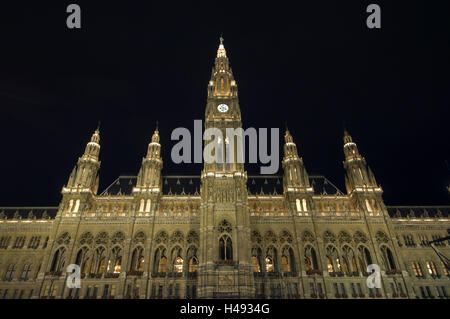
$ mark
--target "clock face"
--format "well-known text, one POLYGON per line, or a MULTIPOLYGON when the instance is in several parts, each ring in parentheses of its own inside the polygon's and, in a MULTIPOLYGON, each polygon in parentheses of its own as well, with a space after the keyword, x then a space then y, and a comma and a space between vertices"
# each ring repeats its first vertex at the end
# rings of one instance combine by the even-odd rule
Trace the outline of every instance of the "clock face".
POLYGON ((229 108, 228 105, 224 104, 221 104, 217 106, 218 111, 222 113, 223 113, 227 112, 229 108))

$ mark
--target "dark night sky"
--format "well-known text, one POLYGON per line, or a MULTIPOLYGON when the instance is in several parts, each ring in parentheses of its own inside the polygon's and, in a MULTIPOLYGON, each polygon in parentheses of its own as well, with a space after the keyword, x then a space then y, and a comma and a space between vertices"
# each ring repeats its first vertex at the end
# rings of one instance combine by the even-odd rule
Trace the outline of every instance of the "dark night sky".
MULTIPOLYGON (((121 5, 110 2, 71 0, 52 5, 42 2, 22 3, 1 9, 0 132, 2 139, 0 206, 59 205, 61 189, 97 124, 101 120, 101 152, 100 191, 121 174, 137 174, 155 125, 159 120, 165 174, 200 174, 201 165, 174 165, 170 159, 170 150, 175 142, 170 140, 170 131, 179 126, 193 128, 193 119, 203 119, 206 100, 206 89, 221 32, 238 86, 244 127, 283 127, 286 120, 309 173, 324 175, 345 192, 342 140, 344 122, 383 188, 385 202, 390 205, 449 205, 449 196, 445 188, 450 183, 449 170, 446 161, 450 164, 449 131, 449 82, 443 70, 448 58, 449 28, 443 25, 448 19, 443 8, 425 1, 330 1, 299 1, 297 7, 258 3, 251 7, 217 1, 221 6, 172 3, 166 7, 127 1, 121 5), (372 2, 382 7, 382 30, 370 30, 365 26, 366 6, 372 2), (66 5, 77 2, 82 8, 82 30, 66 29, 66 5)), ((250 173, 258 172, 255 167, 247 167, 250 173)))

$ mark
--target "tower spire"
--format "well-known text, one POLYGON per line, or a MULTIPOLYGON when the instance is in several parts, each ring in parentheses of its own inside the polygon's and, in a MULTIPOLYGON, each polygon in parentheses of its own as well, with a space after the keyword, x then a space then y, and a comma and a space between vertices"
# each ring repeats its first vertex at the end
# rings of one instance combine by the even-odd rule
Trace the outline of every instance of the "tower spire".
POLYGON ((352 137, 345 128, 343 139, 344 144, 343 148, 345 156, 344 166, 346 170, 346 179, 347 187, 348 191, 352 191, 356 187, 378 187, 373 174, 367 164, 365 159, 359 152, 357 145, 353 140, 352 137))
POLYGON ((97 127, 86 146, 83 155, 79 158, 75 167, 70 175, 67 185, 63 190, 63 194, 66 189, 74 188, 78 188, 82 190, 88 189, 95 194, 96 190, 96 183, 98 183, 98 171, 100 167, 99 155, 100 151, 100 136, 99 127, 97 127))

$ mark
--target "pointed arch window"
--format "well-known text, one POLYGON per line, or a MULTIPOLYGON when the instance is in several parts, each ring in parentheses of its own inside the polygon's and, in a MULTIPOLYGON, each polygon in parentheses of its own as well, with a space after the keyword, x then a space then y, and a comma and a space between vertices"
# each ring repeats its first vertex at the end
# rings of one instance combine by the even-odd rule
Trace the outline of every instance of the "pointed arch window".
POLYGON ((305 198, 303 198, 302 201, 303 207, 303 211, 306 211, 304 212, 308 211, 307 206, 307 202, 305 198))
POLYGON ((151 210, 151 199, 147 199, 145 210, 145 212, 150 212, 151 210))
POLYGON ((227 235, 224 235, 220 238, 219 243, 219 256, 220 260, 232 260, 233 258, 232 246, 232 242, 231 238, 227 235))
POLYGON ((287 256, 283 255, 281 258, 281 264, 283 273, 284 272, 290 272, 291 270, 290 266, 289 259, 287 256))
POLYGON ((258 258, 256 256, 252 256, 252 260, 253 272, 259 272, 257 273, 261 272, 261 268, 259 262, 258 263, 258 258))
MULTIPOLYGON (((370 213, 374 212, 373 211, 368 199, 365 199, 366 207, 368 212, 370 213)), ((372 215, 371 213, 370 215, 372 215)))
POLYGON ((274 263, 272 257, 268 256, 265 259, 266 268, 266 272, 274 272, 274 263))
POLYGON ((191 273, 197 272, 198 270, 198 261, 196 257, 195 256, 193 257, 189 260, 189 267, 188 271, 191 273))
POLYGON ((71 212, 73 205, 73 199, 69 200, 69 203, 67 208, 67 212, 71 212))
POLYGON ((300 199, 296 199, 296 206, 297 212, 301 212, 302 211, 302 207, 300 199))
POLYGON ((310 270, 317 270, 318 268, 317 258, 315 250, 312 246, 308 245, 305 249, 304 257, 306 269, 307 271, 310 270))
POLYGON ((328 257, 326 257, 327 266, 328 272, 333 273, 331 272, 335 272, 334 271, 333 265, 330 258, 328 257))
POLYGON ((74 213, 78 213, 80 205, 80 199, 77 199, 75 203, 75 206, 73 211, 74 213))
POLYGON ((183 271, 183 266, 184 262, 183 257, 182 259, 179 255, 175 260, 174 265, 174 271, 177 273, 182 273, 183 271))
POLYGON ((164 273, 166 272, 167 258, 164 256, 162 256, 159 261, 158 270, 159 273, 164 273))
POLYGON ((391 270, 396 269, 395 260, 394 262, 394 257, 391 250, 386 246, 382 246, 381 250, 384 262, 385 262, 386 269, 391 270))
POLYGON ((141 199, 140 202, 139 212, 144 212, 144 210, 145 200, 143 199, 141 199))

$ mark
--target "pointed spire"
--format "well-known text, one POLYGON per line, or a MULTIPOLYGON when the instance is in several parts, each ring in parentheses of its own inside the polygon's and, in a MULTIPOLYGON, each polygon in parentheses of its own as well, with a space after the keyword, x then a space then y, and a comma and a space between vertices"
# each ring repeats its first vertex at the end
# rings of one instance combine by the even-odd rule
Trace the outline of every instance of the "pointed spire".
POLYGON ((224 40, 222 36, 219 38, 220 42, 219 47, 217 52, 217 56, 218 58, 222 57, 226 57, 226 51, 224 47, 223 42, 224 40))
POLYGON ((152 136, 152 143, 159 143, 160 138, 159 135, 158 126, 158 122, 156 122, 156 127, 153 135, 152 136))

